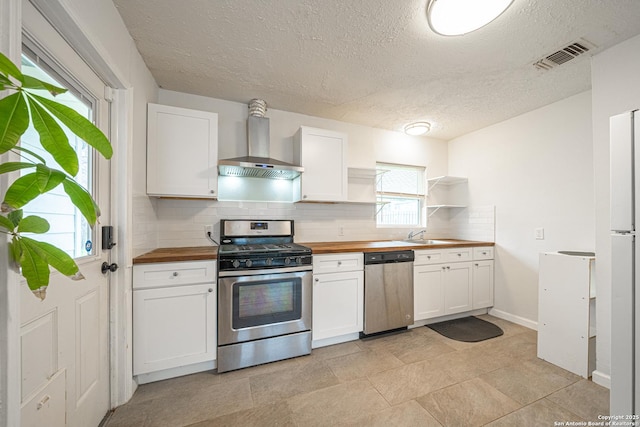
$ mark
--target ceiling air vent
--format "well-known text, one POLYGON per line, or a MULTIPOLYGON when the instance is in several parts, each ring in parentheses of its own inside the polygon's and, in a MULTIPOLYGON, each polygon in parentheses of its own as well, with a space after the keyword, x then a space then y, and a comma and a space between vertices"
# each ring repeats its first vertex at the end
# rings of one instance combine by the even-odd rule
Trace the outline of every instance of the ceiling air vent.
POLYGON ((555 67, 563 64, 595 48, 595 45, 583 39, 581 39, 537 61, 533 65, 539 69, 544 70, 549 70, 555 67))

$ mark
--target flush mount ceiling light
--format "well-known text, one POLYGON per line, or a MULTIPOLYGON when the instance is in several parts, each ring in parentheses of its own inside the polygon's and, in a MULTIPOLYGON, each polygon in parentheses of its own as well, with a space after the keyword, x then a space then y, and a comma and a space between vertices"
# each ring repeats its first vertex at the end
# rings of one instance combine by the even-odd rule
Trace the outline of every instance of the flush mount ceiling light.
POLYGON ((431 125, 427 122, 416 122, 408 124, 404 127, 404 132, 409 135, 415 136, 422 135, 426 133, 430 130, 431 125))
POLYGON ((462 35, 476 30, 490 23, 503 13, 511 4, 514 0, 430 0, 427 7, 427 14, 429 25, 435 32, 441 35, 449 36, 462 35))

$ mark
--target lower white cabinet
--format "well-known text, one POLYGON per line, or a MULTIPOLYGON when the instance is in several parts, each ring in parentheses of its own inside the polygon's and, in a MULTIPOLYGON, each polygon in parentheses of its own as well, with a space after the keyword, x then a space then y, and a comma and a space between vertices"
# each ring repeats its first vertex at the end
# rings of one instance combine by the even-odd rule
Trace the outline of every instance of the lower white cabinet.
POLYGON ((466 248, 432 249, 415 251, 414 274, 414 316, 417 321, 489 307, 493 305, 493 289, 494 285, 493 268, 493 259, 493 248, 482 247, 481 249, 468 247, 466 248))
MULTIPOLYGON (((212 362, 216 357, 216 296, 215 261, 196 261, 189 262, 135 265, 134 270, 133 313, 133 374, 138 375, 185 367, 203 362, 212 362)), ((173 375, 169 374, 163 377, 183 375, 185 371, 173 375)))
POLYGON ((361 332, 363 327, 364 288, 363 253, 352 253, 350 254, 314 255, 313 296, 313 307, 312 338, 315 347, 323 345, 317 341, 326 340, 361 332), (335 265, 335 270, 326 267, 329 265, 335 265), (323 271, 316 275, 315 271, 323 271), (354 256, 358 261, 354 263, 354 256))
POLYGON ((483 260, 481 261, 475 261, 473 267, 473 309, 487 308, 493 306, 494 296, 494 260, 483 260))

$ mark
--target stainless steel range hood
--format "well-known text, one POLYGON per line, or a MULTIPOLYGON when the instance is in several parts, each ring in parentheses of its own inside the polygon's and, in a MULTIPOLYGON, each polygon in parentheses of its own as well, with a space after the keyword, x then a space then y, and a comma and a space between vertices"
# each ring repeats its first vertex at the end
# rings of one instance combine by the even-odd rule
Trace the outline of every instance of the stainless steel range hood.
POLYGON ((249 105, 250 113, 247 122, 248 156, 220 160, 218 164, 219 174, 223 176, 250 177, 291 180, 297 177, 304 171, 303 167, 277 160, 269 157, 270 142, 269 129, 269 119, 264 116, 266 105, 265 101, 253 99, 249 105))

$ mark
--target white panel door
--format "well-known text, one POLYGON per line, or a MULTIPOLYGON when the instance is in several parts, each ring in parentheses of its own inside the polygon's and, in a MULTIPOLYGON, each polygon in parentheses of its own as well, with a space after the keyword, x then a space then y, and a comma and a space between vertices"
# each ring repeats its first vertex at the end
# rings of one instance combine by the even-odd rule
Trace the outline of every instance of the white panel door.
POLYGON ((364 271, 355 271, 353 272, 336 273, 313 275, 313 317, 312 332, 314 341, 363 331, 364 271))
POLYGON ((440 264, 438 265, 432 265, 414 266, 414 321, 427 319, 444 315, 444 284, 445 266, 440 264))
POLYGON ((452 314, 472 310, 472 262, 449 263, 446 267, 444 284, 445 314, 452 314))
MULTIPOLYGON (((41 301, 34 296, 25 283, 21 283, 21 337, 22 417, 24 426, 40 426, 42 417, 38 412, 47 409, 52 417, 45 416, 47 426, 97 426, 110 408, 109 377, 109 359, 108 276, 101 273, 101 264, 109 260, 109 252, 101 250, 99 226, 84 228, 79 215, 67 212, 65 207, 64 215, 75 220, 62 222, 60 235, 74 235, 67 250, 73 254, 86 280, 72 281, 56 272, 52 272, 45 301, 41 301), (90 250, 79 254, 85 246, 85 239, 92 242, 90 250), (57 410, 63 401, 64 414, 61 418, 57 410)), ((108 136, 109 122, 109 105, 104 99, 105 88, 103 83, 28 1, 23 1, 23 25, 26 36, 25 41, 32 40, 39 51, 35 53, 48 64, 54 64, 54 69, 42 68, 43 72, 57 81, 61 76, 73 83, 59 85, 81 89, 84 97, 92 100, 77 102, 88 109, 87 114, 108 136)), ((110 219, 110 163, 88 149, 87 161, 89 165, 87 173, 91 191, 101 209, 100 224, 108 226, 110 219)), ((66 203, 61 200, 38 206, 28 204, 24 209, 48 217, 53 229, 56 216, 60 216, 59 209, 66 203)), ((27 131, 21 144, 30 144, 27 131)))
POLYGON ((633 137, 632 112, 627 112, 610 118, 610 188, 611 196, 610 229, 616 231, 634 231, 634 205, 633 170, 634 166, 633 147, 633 137))
POLYGON ((473 282, 472 286, 473 292, 473 309, 485 308, 493 306, 494 296, 494 260, 484 260, 482 261, 475 261, 473 268, 473 282))

